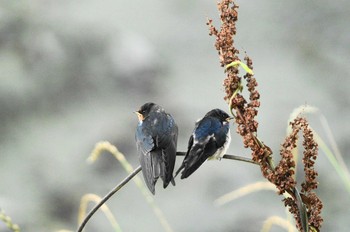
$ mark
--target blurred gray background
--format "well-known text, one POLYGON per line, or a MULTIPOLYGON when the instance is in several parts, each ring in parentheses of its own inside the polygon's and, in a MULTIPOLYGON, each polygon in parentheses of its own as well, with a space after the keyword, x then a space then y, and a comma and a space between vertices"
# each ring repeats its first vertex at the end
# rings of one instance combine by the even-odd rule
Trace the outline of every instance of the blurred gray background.
MULTIPOLYGON (((0 6, 0 205, 24 231, 53 231, 61 229, 75 229, 80 199, 83 194, 92 192, 103 196, 127 175, 119 164, 111 155, 105 155, 92 165, 87 165, 86 160, 97 141, 107 140, 116 145, 135 168, 139 164, 133 137, 138 118, 133 114, 144 102, 153 101, 161 105, 174 116, 180 129, 178 149, 184 151, 195 121, 211 109, 217 107, 227 110, 222 85, 224 74, 213 46, 215 38, 208 36, 206 17, 214 18, 215 25, 219 25, 216 1, 163 1, 157 0, 139 1, 97 0, 55 1, 51 0, 11 1, 3 0, 0 6)), ((350 2, 345 0, 333 1, 317 0, 261 1, 240 1, 238 31, 236 46, 249 54, 252 59, 261 97, 259 137, 274 150, 276 156, 286 132, 287 121, 293 109, 306 103, 318 107, 328 120, 340 149, 348 165, 350 100, 349 85, 350 29, 350 2)), ((157 185, 155 200, 163 211, 174 231, 236 231, 255 232, 260 230, 264 220, 273 215, 286 216, 281 196, 268 191, 252 194, 219 208, 212 206, 217 197, 250 183, 263 180, 259 169, 248 164, 224 160, 220 162, 207 162, 191 177, 163 190, 161 184, 157 185)), ((349 194, 325 156, 321 151, 317 165, 320 183, 318 192, 324 203, 323 215, 325 220, 323 231, 346 231, 350 228, 349 213, 349 194)), ((164 231, 137 188, 131 182, 107 203, 125 231, 164 231)), ((87 226, 86 231, 113 231, 103 215, 98 212, 87 226)), ((249 157, 249 151, 243 148, 241 139, 232 128, 233 140, 228 153, 249 157)), ((325 133, 317 117, 310 116, 311 126, 325 138, 325 133)), ((7 231, 1 221, 0 231, 7 231)), ((176 167, 183 160, 179 156, 176 167)), ((277 227, 271 231, 282 231, 277 227)))

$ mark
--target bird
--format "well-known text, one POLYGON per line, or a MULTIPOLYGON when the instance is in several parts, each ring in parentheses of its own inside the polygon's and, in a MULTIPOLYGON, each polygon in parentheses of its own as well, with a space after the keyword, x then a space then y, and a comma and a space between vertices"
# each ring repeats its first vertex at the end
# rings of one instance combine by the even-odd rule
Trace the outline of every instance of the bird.
POLYGON ((223 157, 227 150, 231 141, 230 131, 229 126, 229 122, 232 118, 227 113, 220 109, 213 109, 207 113, 204 117, 196 122, 195 127, 191 136, 188 143, 188 149, 186 153, 185 157, 181 165, 177 171, 175 177, 181 172, 181 179, 187 178, 201 166, 206 160, 215 159, 219 160, 223 157))
POLYGON ((176 159, 178 128, 172 116, 166 112, 162 107, 152 102, 148 102, 141 106, 139 110, 135 112, 137 115, 139 121, 136 130, 135 137, 137 149, 144 179, 148 188, 153 195, 155 194, 155 186, 159 177, 162 179, 164 188, 166 188, 170 182, 175 186, 173 174, 176 159))

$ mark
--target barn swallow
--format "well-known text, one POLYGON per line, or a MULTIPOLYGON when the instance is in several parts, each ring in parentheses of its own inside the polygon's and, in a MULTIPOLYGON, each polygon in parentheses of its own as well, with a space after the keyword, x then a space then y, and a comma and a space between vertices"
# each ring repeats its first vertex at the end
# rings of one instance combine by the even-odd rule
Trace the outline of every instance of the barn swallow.
POLYGON ((207 113, 204 117, 196 122, 194 130, 189 140, 188 149, 182 164, 178 170, 175 176, 181 171, 181 179, 187 178, 189 176, 194 172, 208 159, 221 159, 226 152, 231 140, 229 126, 229 122, 232 118, 228 114, 223 111, 219 109, 213 109, 207 113))
POLYGON ((160 176, 163 181, 163 187, 166 188, 171 181, 174 186, 175 184, 173 174, 176 157, 177 142, 178 132, 178 128, 172 116, 166 112, 162 107, 154 103, 145 103, 138 111, 134 112, 138 115, 139 122, 137 126, 135 136, 139 159, 142 169, 143 176, 147 186, 152 193, 155 194, 155 184, 160 176))

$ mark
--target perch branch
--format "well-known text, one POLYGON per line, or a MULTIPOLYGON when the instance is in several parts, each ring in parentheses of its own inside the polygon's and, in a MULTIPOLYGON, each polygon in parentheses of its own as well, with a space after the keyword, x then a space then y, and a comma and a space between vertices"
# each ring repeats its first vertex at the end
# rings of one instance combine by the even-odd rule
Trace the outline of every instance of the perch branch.
MULTIPOLYGON (((80 225, 77 231, 78 232, 82 232, 84 227, 96 211, 110 198, 117 192, 132 179, 135 175, 141 171, 141 166, 139 166, 130 174, 120 183, 110 191, 107 195, 103 197, 99 203, 89 212, 80 225)), ((243 157, 241 156, 225 154, 223 157, 223 159, 235 160, 253 164, 258 165, 258 163, 248 158, 243 157)), ((179 156, 185 156, 187 152, 177 152, 176 155, 179 156)))
POLYGON ((105 196, 102 199, 87 215, 77 230, 77 232, 82 232, 85 226, 89 220, 98 209, 112 196, 118 191, 132 179, 135 175, 141 171, 141 166, 139 166, 130 174, 120 183, 105 196))
MULTIPOLYGON (((224 159, 235 160, 249 163, 257 165, 259 165, 259 164, 251 159, 245 157, 234 155, 225 154, 222 158, 224 159)), ((179 156, 185 156, 186 154, 186 152, 177 152, 176 155, 179 156)))

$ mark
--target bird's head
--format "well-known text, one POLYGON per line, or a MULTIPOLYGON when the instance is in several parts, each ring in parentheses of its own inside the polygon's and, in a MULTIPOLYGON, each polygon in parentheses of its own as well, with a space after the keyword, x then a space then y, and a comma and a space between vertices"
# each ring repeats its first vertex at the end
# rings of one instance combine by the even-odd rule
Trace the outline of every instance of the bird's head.
POLYGON ((144 103, 146 104, 142 105, 138 111, 135 111, 140 122, 141 122, 146 118, 149 116, 150 112, 155 111, 161 108, 156 104, 151 102, 148 103, 144 103))
POLYGON ((218 119, 223 123, 225 122, 229 122, 234 117, 230 117, 227 113, 220 109, 214 109, 210 111, 204 116, 207 117, 214 117, 218 119))

